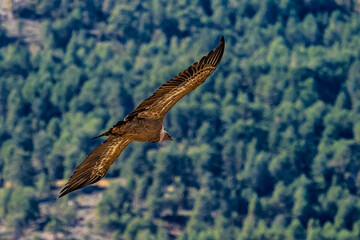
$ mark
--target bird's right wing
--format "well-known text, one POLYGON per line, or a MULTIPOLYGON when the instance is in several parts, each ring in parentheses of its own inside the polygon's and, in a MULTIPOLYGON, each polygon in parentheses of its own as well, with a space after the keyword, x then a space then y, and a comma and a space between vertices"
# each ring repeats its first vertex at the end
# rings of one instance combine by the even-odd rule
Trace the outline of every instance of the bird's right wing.
POLYGON ((105 142, 97 146, 75 170, 68 182, 65 186, 60 193, 59 198, 71 192, 84 187, 88 185, 92 184, 98 181, 104 177, 110 166, 117 158, 121 153, 132 141, 121 137, 110 136, 105 142))
POLYGON ((145 100, 132 112, 126 116, 125 121, 135 118, 133 117, 158 119, 163 118, 173 105, 177 102, 184 96, 199 86, 215 71, 221 60, 224 52, 225 44, 224 36, 222 37, 217 48, 211 51, 198 62, 196 62, 190 67, 162 85, 154 94, 145 100))

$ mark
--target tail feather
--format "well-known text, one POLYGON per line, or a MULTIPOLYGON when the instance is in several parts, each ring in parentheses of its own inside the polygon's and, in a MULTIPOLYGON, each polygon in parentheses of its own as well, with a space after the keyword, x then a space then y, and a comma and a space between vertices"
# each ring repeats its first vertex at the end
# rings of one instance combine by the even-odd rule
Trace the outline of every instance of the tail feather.
POLYGON ((118 121, 114 126, 107 131, 103 133, 98 136, 91 138, 94 139, 99 138, 105 136, 109 136, 113 135, 120 136, 123 134, 115 133, 113 130, 120 127, 125 124, 126 124, 126 121, 118 121))
POLYGON ((103 133, 95 137, 91 138, 92 140, 95 139, 105 136, 109 136, 109 134, 110 133, 107 132, 103 133))

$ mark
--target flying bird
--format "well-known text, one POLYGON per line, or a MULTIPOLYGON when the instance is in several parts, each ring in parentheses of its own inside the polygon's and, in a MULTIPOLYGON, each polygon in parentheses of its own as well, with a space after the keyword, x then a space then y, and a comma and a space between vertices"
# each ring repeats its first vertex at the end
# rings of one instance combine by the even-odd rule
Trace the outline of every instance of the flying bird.
POLYGON ((151 96, 145 100, 133 111, 121 121, 117 122, 113 127, 95 138, 106 136, 108 137, 103 143, 97 146, 75 170, 67 183, 60 193, 59 198, 71 192, 97 182, 105 176, 111 165, 121 153, 131 142, 136 141, 144 142, 148 141, 152 142, 173 141, 172 137, 164 130, 163 121, 166 114, 172 107, 176 103, 183 97, 203 83, 215 70, 221 61, 224 52, 225 44, 224 36, 222 37, 217 48, 211 51, 198 62, 196 62, 191 66, 164 84, 151 96))

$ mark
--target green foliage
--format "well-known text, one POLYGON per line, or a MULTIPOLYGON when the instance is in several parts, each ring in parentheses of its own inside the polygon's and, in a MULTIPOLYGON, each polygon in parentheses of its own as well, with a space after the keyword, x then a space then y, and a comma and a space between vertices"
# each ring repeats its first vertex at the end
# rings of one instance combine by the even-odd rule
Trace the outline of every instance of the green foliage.
POLYGON ((100 217, 105 217, 104 221, 100 222, 103 226, 110 230, 117 229, 121 231, 125 229, 128 222, 132 215, 131 202, 131 192, 123 187, 118 185, 113 185, 105 194, 103 198, 100 202, 98 206, 98 212, 100 217))
POLYGON ((7 225, 15 229, 20 229, 22 228, 39 217, 39 213, 38 202, 36 199, 33 188, 29 187, 23 187, 19 186, 15 188, 5 188, 1 189, 0 195, 1 207, 0 211, 0 215, 7 225))
POLYGON ((221 35, 225 35, 226 47, 224 57, 219 67, 205 83, 176 104, 164 120, 165 127, 174 139, 175 143, 132 143, 112 166, 106 178, 120 178, 122 183, 113 183, 105 190, 97 207, 97 222, 89 234, 97 231, 112 232, 106 236, 118 239, 189 239, 359 239, 360 235, 360 164, 360 73, 359 46, 360 18, 355 1, 292 0, 209 0, 189 1, 67 0, 35 1, 7 1, 19 28, 18 35, 4 19, 0 27, 0 225, 4 223, 15 231, 14 239, 20 238, 21 230, 41 223, 41 229, 57 236, 72 238, 70 228, 76 225, 77 205, 71 205, 74 194, 49 212, 39 211, 39 201, 51 200, 60 179, 69 177, 74 169, 101 140, 89 140, 120 120, 165 82, 215 46, 221 35))
POLYGON ((288 229, 287 230, 287 239, 297 239, 295 240, 305 239, 306 233, 306 231, 303 226, 298 219, 292 221, 288 229))

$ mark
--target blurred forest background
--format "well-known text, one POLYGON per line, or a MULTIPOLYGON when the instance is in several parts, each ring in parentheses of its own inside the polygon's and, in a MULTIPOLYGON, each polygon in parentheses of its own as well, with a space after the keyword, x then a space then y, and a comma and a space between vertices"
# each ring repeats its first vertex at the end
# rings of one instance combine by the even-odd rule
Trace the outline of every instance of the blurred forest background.
POLYGON ((325 240, 340 239, 360 239, 360 5, 356 0, 146 0, 0 0, 1 25, 0 30, 0 239, 121 239, 132 240, 155 239, 206 240, 289 239, 325 240), (86 188, 57 200, 58 192, 75 168, 102 139, 89 140, 120 120, 161 85, 218 45, 221 35, 225 35, 226 45, 224 57, 216 72, 200 87, 180 101, 167 115, 164 124, 175 141, 160 144, 146 143, 132 143, 112 166, 105 179, 96 186, 86 188))

